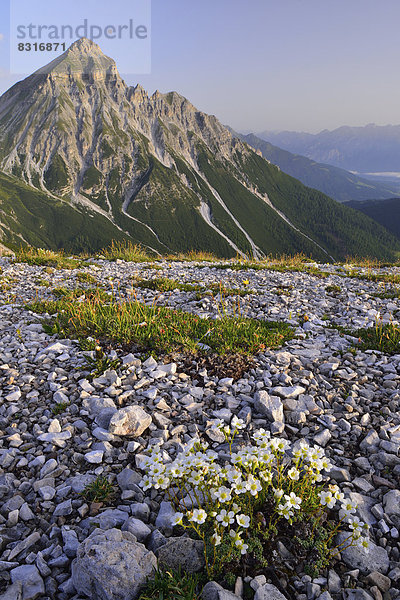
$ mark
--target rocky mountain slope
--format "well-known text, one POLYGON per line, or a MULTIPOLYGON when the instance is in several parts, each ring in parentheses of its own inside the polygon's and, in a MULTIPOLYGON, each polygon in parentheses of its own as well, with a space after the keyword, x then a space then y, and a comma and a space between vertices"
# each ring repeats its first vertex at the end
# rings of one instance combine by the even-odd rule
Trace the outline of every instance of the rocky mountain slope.
POLYGON ((316 134, 286 131, 279 132, 265 131, 258 136, 290 152, 303 155, 318 162, 325 163, 351 171, 356 171, 360 173, 395 172, 400 172, 400 125, 379 126, 372 124, 363 127, 353 127, 343 126, 332 131, 326 130, 316 134))
MULTIPOLYGON (((50 270, 0 258, 1 273, 0 306, 0 386, 0 594, 4 600, 106 600, 137 599, 138 589, 155 563, 154 553, 165 561, 179 560, 200 570, 204 567, 195 543, 172 532, 171 509, 161 490, 154 494, 141 488, 143 454, 157 443, 170 455, 195 439, 207 442, 216 453, 226 457, 226 445, 213 438, 212 423, 221 418, 228 424, 235 415, 246 420, 244 438, 261 427, 297 444, 301 441, 317 445, 335 465, 329 475, 346 497, 358 505, 356 515, 369 525, 370 552, 350 547, 314 580, 291 560, 291 538, 281 539, 280 554, 287 568, 266 570, 271 583, 262 574, 251 582, 256 598, 272 597, 281 600, 398 600, 400 594, 399 530, 400 424, 400 355, 349 349, 358 339, 339 332, 342 327, 352 330, 373 324, 379 313, 385 323, 398 317, 399 301, 383 297, 379 282, 347 277, 341 266, 319 265, 328 276, 319 278, 303 272, 274 272, 267 269, 233 271, 207 263, 110 263, 100 259, 79 270, 50 270), (181 282, 202 284, 205 296, 176 289, 164 297, 156 290, 136 287, 139 301, 157 302, 213 319, 221 313, 218 298, 206 294, 217 283, 251 292, 243 300, 243 311, 248 317, 284 321, 294 326, 297 336, 278 350, 258 353, 253 367, 236 378, 208 370, 195 359, 189 366, 179 359, 168 364, 115 346, 109 357, 121 359, 121 366, 91 380, 85 353, 74 340, 51 337, 42 329, 42 317, 25 308, 25 303, 38 297, 56 299, 55 289, 82 287, 83 274, 111 293, 113 282, 119 281, 118 293, 127 298, 135 277, 172 277, 181 282), (88 501, 81 494, 99 475, 107 478, 115 494, 102 504, 88 501), (141 413, 140 431, 132 432, 122 418, 117 433, 112 424, 126 411, 141 413), (260 393, 275 400, 273 414, 258 401, 260 393), (299 323, 297 316, 306 312, 309 318, 299 323)), ((236 296, 226 298, 226 310, 235 313, 236 296)), ((388 269, 375 270, 378 276, 388 275, 388 269)), ((363 274, 364 270, 353 267, 352 271, 363 274)), ((398 267, 389 272, 399 276, 398 267)))
MULTIPOLYGON (((41 202, 48 205, 52 198, 60 221, 75 211, 83 247, 98 246, 98 238, 106 235, 101 224, 108 220, 107 229, 116 232, 112 237, 129 237, 158 253, 190 250, 208 250, 222 256, 304 252, 317 258, 340 258, 349 254, 374 255, 380 258, 392 258, 400 249, 398 241, 371 220, 304 186, 267 162, 246 144, 236 138, 214 117, 200 112, 187 100, 175 92, 149 95, 139 86, 129 88, 119 75, 114 61, 104 55, 96 44, 83 38, 53 62, 15 85, 0 98, 0 171, 41 192, 41 202)), ((30 215, 21 207, 20 190, 17 185, 14 194, 5 193, 6 202, 2 202, 0 215, 4 242, 29 242, 33 237, 51 245, 64 243, 63 235, 47 236, 38 233, 39 207, 33 207, 30 215)))
POLYGON ((293 154, 274 145, 252 134, 245 135, 235 134, 254 148, 262 153, 263 157, 279 167, 283 171, 299 180, 306 186, 317 189, 323 193, 340 202, 361 201, 374 199, 378 200, 390 198, 397 193, 398 187, 395 183, 381 184, 358 176, 343 169, 315 161, 299 154, 293 154))

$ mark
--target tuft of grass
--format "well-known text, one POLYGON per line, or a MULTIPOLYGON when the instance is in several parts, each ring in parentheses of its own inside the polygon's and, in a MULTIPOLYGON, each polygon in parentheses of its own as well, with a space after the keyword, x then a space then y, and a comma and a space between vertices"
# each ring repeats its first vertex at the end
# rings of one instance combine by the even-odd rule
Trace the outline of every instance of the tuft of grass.
POLYGON ((82 283, 86 283, 94 285, 96 285, 97 281, 96 277, 95 277, 91 274, 87 272, 82 271, 77 273, 76 272, 75 279, 78 281, 82 283))
POLYGON ((171 261, 194 262, 216 262, 221 259, 210 252, 204 251, 197 251, 193 250, 186 253, 179 253, 175 255, 169 255, 165 257, 165 260, 171 261))
POLYGON ((93 502, 105 502, 111 498, 115 491, 114 486, 108 480, 105 476, 98 476, 94 481, 86 486, 81 495, 86 501, 93 502))
POLYGON ((118 259, 130 262, 153 262, 154 258, 149 255, 144 248, 137 244, 133 245, 130 241, 122 241, 118 242, 113 240, 110 246, 102 250, 101 254, 106 259, 110 261, 114 261, 118 259))
POLYGON ((158 568, 154 573, 153 578, 148 579, 145 590, 140 594, 139 600, 200 600, 200 593, 202 585, 202 579, 201 575, 184 572, 180 570, 176 571, 169 569, 158 568))
POLYGON ((378 350, 384 353, 391 354, 396 354, 400 352, 400 326, 393 323, 389 323, 383 324, 381 320, 378 319, 373 327, 357 330, 354 335, 359 337, 359 346, 362 350, 373 349, 378 350))
POLYGON ((326 292, 334 295, 342 293, 341 292, 341 287, 337 285, 327 285, 325 289, 326 292))
POLYGON ((229 316, 223 312, 216 319, 201 318, 193 314, 154 305, 148 306, 137 301, 118 301, 111 297, 105 302, 101 295, 94 295, 86 298, 85 302, 68 301, 64 297, 58 301, 36 301, 27 307, 37 313, 57 314, 47 328, 48 332, 72 338, 85 339, 90 336, 95 339, 115 342, 128 345, 134 345, 140 350, 153 350, 161 353, 179 350, 198 351, 202 344, 207 346, 209 350, 222 355, 228 353, 242 353, 252 355, 267 348, 277 348, 293 336, 293 329, 285 323, 269 322, 237 316, 229 316))
POLYGON ((59 269, 72 269, 79 268, 85 264, 82 260, 74 258, 67 258, 62 251, 57 252, 40 248, 34 248, 29 246, 18 249, 15 254, 14 262, 23 262, 30 265, 43 266, 59 269))
POLYGON ((65 411, 69 404, 66 402, 60 402, 56 404, 55 405, 51 410, 53 415, 58 415, 65 411))
POLYGON ((395 299, 400 297, 400 288, 392 288, 386 290, 382 292, 375 293, 374 296, 381 299, 395 299))
POLYGON ((174 291, 172 290, 178 289, 182 291, 195 291, 202 288, 198 285, 189 284, 185 284, 181 283, 176 280, 165 277, 150 279, 139 279, 134 282, 135 287, 143 288, 147 289, 156 290, 163 292, 174 291))

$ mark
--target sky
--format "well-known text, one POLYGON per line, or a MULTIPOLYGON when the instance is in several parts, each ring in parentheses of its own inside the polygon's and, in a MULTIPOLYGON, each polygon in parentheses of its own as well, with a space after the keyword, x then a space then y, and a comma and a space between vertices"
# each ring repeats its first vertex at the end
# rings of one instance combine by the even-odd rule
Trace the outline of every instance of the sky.
MULTIPOLYGON (((105 52, 115 59, 121 74, 129 85, 139 83, 151 93, 156 89, 165 92, 176 89, 202 111, 216 115, 222 122, 240 131, 291 130, 315 132, 344 125, 359 126, 374 123, 381 125, 400 123, 400 34, 400 0, 178 0, 96 0, 96 9, 88 10, 91 0, 69 0, 66 4, 51 0, 29 0, 39 21, 41 7, 44 23, 46 8, 63 23, 68 18, 79 22, 86 17, 95 22, 108 17, 111 5, 113 23, 125 22, 132 11, 135 24, 148 19, 148 37, 145 44, 107 40, 96 40, 105 52), (151 3, 151 17, 141 10, 140 5, 151 3)), ((16 74, 16 61, 26 60, 26 75, 53 59, 58 53, 38 53, 17 57, 15 31, 10 31, 10 13, 14 27, 28 18, 27 0, 0 0, 0 94, 24 76, 16 74), (11 65, 14 74, 10 73, 10 45, 14 58, 11 65)))

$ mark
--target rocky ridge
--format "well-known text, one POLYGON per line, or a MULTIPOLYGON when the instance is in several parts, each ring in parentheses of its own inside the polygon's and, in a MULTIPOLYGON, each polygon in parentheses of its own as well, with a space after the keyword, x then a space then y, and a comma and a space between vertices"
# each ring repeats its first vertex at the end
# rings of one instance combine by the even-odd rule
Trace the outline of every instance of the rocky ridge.
MULTIPOLYGON (((196 569, 203 567, 196 543, 172 535, 170 506, 156 490, 147 495, 140 487, 142 453, 158 442, 172 455, 193 438, 205 439, 218 451, 221 442, 213 439, 210 427, 215 417, 229 422, 234 414, 246 420, 249 432, 262 426, 291 440, 305 439, 322 447, 335 466, 331 475, 346 495, 358 502, 360 517, 371 525, 372 551, 367 555, 349 548, 328 571, 316 579, 300 572, 276 583, 260 575, 250 582, 256 599, 335 600, 397 600, 400 596, 399 532, 400 528, 400 388, 400 355, 387 356, 376 351, 350 352, 351 336, 340 334, 335 325, 352 329, 373 324, 379 312, 385 322, 398 317, 399 301, 374 296, 382 287, 377 283, 343 277, 339 266, 320 265, 329 275, 322 280, 305 273, 218 270, 212 263, 177 263, 139 264, 94 260, 85 269, 104 288, 127 297, 134 289, 139 300, 179 307, 203 316, 218 317, 222 299, 206 295, 207 286, 220 281, 228 287, 246 288, 252 293, 241 299, 241 313, 251 317, 287 321, 296 328, 296 337, 279 350, 263 352, 240 378, 209 374, 204 367, 187 369, 179 356, 165 364, 116 347, 109 356, 122 358, 122 366, 90 381, 81 349, 73 340, 53 338, 42 331, 42 317, 27 310, 23 304, 37 295, 51 297, 54 286, 83 286, 76 271, 53 270, 14 263, 9 258, 0 258, 2 291, 0 310, 0 499, 0 598, 76 600, 87 598, 130 600, 136 598, 140 586, 157 558, 167 563, 179 555, 196 569), (134 287, 136 276, 151 278, 166 276, 180 281, 204 283, 204 297, 177 290, 167 294, 134 287), (117 493, 108 505, 98 505, 86 501, 79 493, 100 474, 112 480, 117 493), (275 410, 266 410, 263 398, 276 397, 275 410), (61 403, 65 408, 57 415, 52 410, 61 403), (334 293, 327 290, 332 285, 340 287, 334 293)), ((203 599, 240 598, 241 586, 238 580, 234 595, 210 582, 203 591, 203 599)), ((238 299, 234 296, 225 299, 225 309, 233 311, 238 299)))

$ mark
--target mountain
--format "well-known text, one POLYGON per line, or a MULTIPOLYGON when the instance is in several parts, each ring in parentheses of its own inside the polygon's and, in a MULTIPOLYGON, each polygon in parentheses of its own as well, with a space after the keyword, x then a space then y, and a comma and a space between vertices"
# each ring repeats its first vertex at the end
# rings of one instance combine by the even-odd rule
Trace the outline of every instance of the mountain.
POLYGON ((380 200, 374 200, 362 202, 350 202, 346 204, 360 211, 364 214, 370 217, 382 225, 400 239, 400 198, 390 198, 392 199, 380 200))
POLYGON ((211 251, 220 256, 255 255, 303 252, 320 260, 337 259, 354 254, 390 259, 400 252, 399 241, 382 227, 350 208, 342 206, 318 191, 308 188, 264 159, 247 144, 236 138, 214 117, 201 112, 177 92, 147 94, 141 86, 130 87, 122 80, 112 59, 104 55, 94 42, 81 38, 57 59, 9 89, 0 99, 0 224, 4 240, 56 247, 82 244, 85 249, 98 248, 101 239, 128 238, 160 254, 194 249, 211 251))
POLYGON ((279 166, 282 171, 298 179, 305 185, 316 189, 340 202, 347 202, 354 200, 384 199, 391 197, 397 193, 397 186, 379 184, 360 177, 342 169, 325 164, 318 163, 298 154, 293 154, 257 137, 253 134, 243 135, 234 133, 241 139, 257 150, 261 152, 262 156, 275 165, 279 166))
POLYGON ((282 148, 291 152, 303 155, 313 160, 360 173, 400 172, 400 125, 379 126, 371 124, 364 127, 352 127, 344 126, 331 131, 325 130, 315 134, 303 133, 288 131, 277 132, 265 131, 258 136, 282 148))

